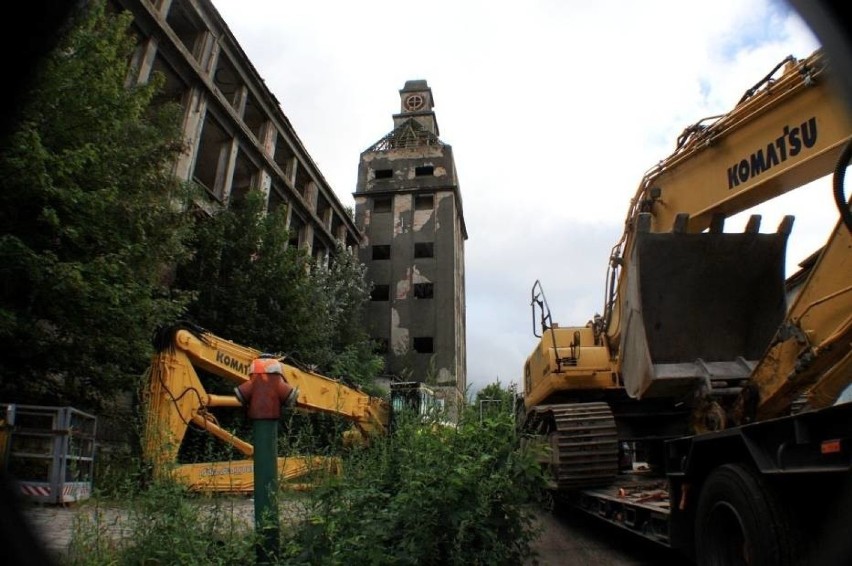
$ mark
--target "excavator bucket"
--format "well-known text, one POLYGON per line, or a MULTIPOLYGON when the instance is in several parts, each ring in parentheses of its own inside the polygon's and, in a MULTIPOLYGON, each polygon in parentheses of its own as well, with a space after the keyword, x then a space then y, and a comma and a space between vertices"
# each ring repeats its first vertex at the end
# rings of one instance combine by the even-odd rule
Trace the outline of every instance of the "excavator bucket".
POLYGON ((667 233, 650 233, 648 219, 639 219, 633 254, 627 267, 626 325, 620 347, 624 385, 633 398, 671 397, 684 396, 703 384, 732 394, 749 374, 770 343, 786 312, 784 273, 786 243, 793 217, 786 217, 776 234, 758 234, 759 217, 753 217, 744 233, 723 233, 720 224, 706 233, 688 233, 684 230, 667 233))

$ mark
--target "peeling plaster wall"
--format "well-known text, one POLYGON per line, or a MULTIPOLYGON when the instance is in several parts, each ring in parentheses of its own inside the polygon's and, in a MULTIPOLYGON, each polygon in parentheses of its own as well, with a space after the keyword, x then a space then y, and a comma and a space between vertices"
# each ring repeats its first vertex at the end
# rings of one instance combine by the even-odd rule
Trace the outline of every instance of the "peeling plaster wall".
POLYGON ((391 313, 390 346, 391 352, 397 356, 404 356, 409 350, 409 332, 407 328, 401 326, 399 312, 395 309, 391 309, 391 313))
POLYGON ((461 197, 451 147, 444 145, 362 153, 359 168, 357 189, 355 193, 356 223, 365 234, 358 256, 367 266, 367 277, 374 285, 388 285, 388 301, 371 301, 368 310, 368 325, 373 336, 388 340, 389 350, 386 359, 386 372, 398 375, 406 368, 413 369, 413 379, 425 380, 428 376, 443 384, 457 380, 455 389, 463 391, 466 386, 464 299, 464 230, 460 202, 461 197), (418 353, 412 350, 413 338, 432 337, 433 353, 418 353), (415 298, 415 284, 432 283, 433 298, 415 298), (415 244, 432 243, 433 257, 414 258, 415 244), (372 248, 378 245, 390 245, 390 259, 372 260, 372 248), (376 211, 377 200, 387 203, 390 198, 387 212, 376 211), (432 207, 426 208, 428 200, 421 199, 418 211, 418 197, 432 196, 432 207))
POLYGON ((394 238, 407 233, 411 231, 412 227, 412 219, 411 215, 412 205, 412 198, 410 194, 401 194, 395 196, 393 200, 394 230, 394 238))

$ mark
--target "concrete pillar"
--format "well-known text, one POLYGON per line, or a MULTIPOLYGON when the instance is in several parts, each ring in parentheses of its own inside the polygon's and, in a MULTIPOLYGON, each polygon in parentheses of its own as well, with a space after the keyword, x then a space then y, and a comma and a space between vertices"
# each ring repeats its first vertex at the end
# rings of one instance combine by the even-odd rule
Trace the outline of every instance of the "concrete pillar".
POLYGON ((195 160, 198 152, 207 106, 206 98, 202 90, 194 86, 187 94, 187 101, 182 130, 187 148, 177 161, 175 168, 175 176, 182 180, 191 180, 195 160))
POLYGON ((152 3, 156 11, 164 18, 166 17, 171 7, 173 0, 154 0, 152 3))
POLYGON ((316 212, 318 197, 318 187, 313 181, 309 181, 305 188, 304 198, 310 211, 315 213, 316 212))
POLYGON ((305 249, 309 256, 312 254, 313 247, 314 231, 314 226, 307 221, 301 231, 300 238, 300 248, 305 249))
POLYGON ((201 51, 199 61, 201 67, 208 76, 213 73, 217 65, 219 55, 221 50, 220 45, 215 36, 210 31, 206 31, 202 39, 201 46, 201 51))
POLYGON ((130 87, 134 85, 147 83, 150 78, 151 73, 156 57, 158 45, 158 40, 154 37, 150 37, 138 46, 134 53, 125 86, 130 87))
POLYGON ((291 186, 295 188, 297 170, 299 166, 298 158, 294 156, 289 159, 288 169, 286 173, 290 182, 291 186))
POLYGON ((252 186, 258 188, 263 195, 264 205, 264 212, 267 212, 269 208, 269 198, 271 190, 272 178, 265 168, 261 168, 254 176, 252 182, 252 186))
POLYGON ((220 198, 223 203, 227 205, 230 195, 232 184, 236 158, 238 147, 238 143, 236 139, 232 139, 221 144, 216 173, 215 181, 213 189, 215 194, 220 198))
POLYGON ((265 155, 271 159, 274 159, 278 136, 277 129, 272 121, 267 120, 260 128, 260 139, 258 140, 265 155))
POLYGON ((248 97, 248 89, 245 85, 241 85, 236 91, 234 95, 234 100, 231 101, 234 109, 238 116, 243 120, 248 97))

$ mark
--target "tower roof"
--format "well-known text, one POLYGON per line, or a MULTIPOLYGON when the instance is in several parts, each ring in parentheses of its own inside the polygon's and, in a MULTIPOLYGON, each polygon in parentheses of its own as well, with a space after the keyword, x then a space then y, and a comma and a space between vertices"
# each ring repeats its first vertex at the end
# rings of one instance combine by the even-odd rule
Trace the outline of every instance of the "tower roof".
POLYGON ((401 123, 390 132, 367 149, 366 152, 385 151, 393 149, 413 148, 429 146, 443 146, 444 144, 437 136, 412 117, 401 123))

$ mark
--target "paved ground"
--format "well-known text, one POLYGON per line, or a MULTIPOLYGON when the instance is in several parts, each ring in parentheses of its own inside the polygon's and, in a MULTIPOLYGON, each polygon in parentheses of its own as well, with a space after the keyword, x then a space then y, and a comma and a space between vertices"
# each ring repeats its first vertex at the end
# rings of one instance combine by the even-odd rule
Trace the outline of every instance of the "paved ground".
POLYGON ((672 551, 638 536, 578 511, 563 509, 558 509, 552 512, 543 512, 538 516, 543 531, 535 546, 539 554, 538 565, 545 566, 682 566, 690 564, 687 560, 672 551))
MULTIPOLYGON (((542 534, 535 546, 539 554, 538 561, 528 563, 544 566, 667 566, 682 565, 686 563, 682 558, 659 546, 581 513, 562 510, 551 512, 541 511, 539 518, 542 534)), ((25 515, 50 554, 58 558, 57 562, 61 564, 63 555, 68 549, 74 527, 75 521, 90 520, 97 514, 108 535, 120 538, 128 531, 127 519, 118 509, 88 504, 64 506, 33 505, 25 507, 25 515)), ((247 498, 236 498, 226 502, 226 510, 233 510, 235 516, 250 529, 253 524, 253 501, 247 498)), ((220 500, 216 505, 221 510, 223 505, 220 500)))
MULTIPOLYGON (((50 555, 56 558, 57 562, 61 564, 70 544, 76 526, 80 521, 98 522, 99 527, 98 532, 118 541, 127 536, 130 532, 127 514, 118 508, 85 502, 66 506, 56 505, 25 505, 23 512, 32 529, 50 555)), ((223 498, 207 505, 212 511, 232 513, 237 523, 242 523, 247 531, 253 528, 254 520, 254 509, 253 500, 246 498, 223 498)), ((90 528, 87 532, 95 531, 90 528)))

